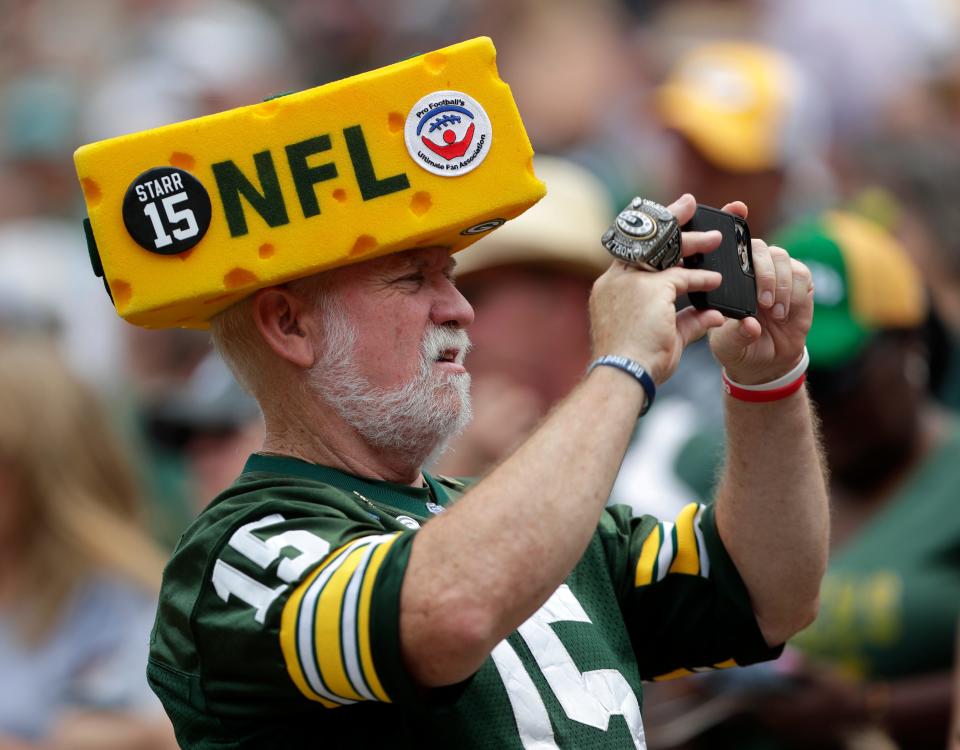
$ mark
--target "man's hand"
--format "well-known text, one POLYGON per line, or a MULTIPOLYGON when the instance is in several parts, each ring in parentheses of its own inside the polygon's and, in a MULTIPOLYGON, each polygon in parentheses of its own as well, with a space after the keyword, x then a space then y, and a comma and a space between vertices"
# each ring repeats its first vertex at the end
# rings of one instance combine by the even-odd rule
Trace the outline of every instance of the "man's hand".
MULTIPOLYGON (((813 284, 809 269, 803 264, 791 258, 785 249, 767 245, 763 240, 753 239, 752 250, 758 297, 758 316, 737 321, 729 320, 710 334, 711 350, 732 380, 746 385, 768 382, 786 374, 800 361, 813 313, 813 284)), ((747 207, 741 201, 725 205, 723 210, 747 218, 747 207)))
MULTIPOLYGON (((677 314, 675 305, 678 296, 690 292, 715 290, 721 283, 721 275, 715 272, 678 266, 661 272, 650 272, 634 269, 616 260, 612 265, 594 284, 590 305, 594 352, 595 357, 609 354, 625 356, 637 361, 646 368, 655 382, 662 383, 673 373, 686 346, 704 335, 708 329, 723 325, 724 319, 719 311, 688 308, 677 314)), ((714 251, 719 245, 721 238, 719 231, 682 233, 682 252, 683 256, 714 251)), ((696 201, 692 195, 686 194, 668 207, 682 226, 691 219, 696 209, 696 201)))

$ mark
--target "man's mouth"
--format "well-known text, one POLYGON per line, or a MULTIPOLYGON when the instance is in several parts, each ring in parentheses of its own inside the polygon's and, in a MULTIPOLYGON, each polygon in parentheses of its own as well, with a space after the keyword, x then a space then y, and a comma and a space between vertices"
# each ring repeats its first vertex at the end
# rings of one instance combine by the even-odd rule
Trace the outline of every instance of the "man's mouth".
POLYGON ((437 357, 436 361, 441 362, 456 362, 460 351, 458 348, 449 348, 442 351, 437 357))

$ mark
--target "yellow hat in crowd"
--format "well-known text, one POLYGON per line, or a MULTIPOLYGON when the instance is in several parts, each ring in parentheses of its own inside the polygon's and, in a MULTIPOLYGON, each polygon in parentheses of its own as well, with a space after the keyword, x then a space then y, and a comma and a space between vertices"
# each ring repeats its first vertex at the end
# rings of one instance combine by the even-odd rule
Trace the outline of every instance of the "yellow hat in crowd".
POLYGON ((825 114, 812 96, 806 78, 791 59, 774 49, 758 44, 742 42, 719 42, 696 48, 679 61, 657 92, 657 110, 664 125, 682 135, 712 164, 729 172, 748 173, 783 167, 823 140, 825 114))
POLYGON ((442 246, 457 252, 526 210, 543 196, 546 189, 533 172, 531 147, 508 86, 498 77, 492 41, 477 38, 361 75, 245 107, 83 146, 74 156, 89 215, 85 225, 94 268, 103 278, 120 316, 143 327, 204 327, 210 317, 260 288, 413 247, 442 246))

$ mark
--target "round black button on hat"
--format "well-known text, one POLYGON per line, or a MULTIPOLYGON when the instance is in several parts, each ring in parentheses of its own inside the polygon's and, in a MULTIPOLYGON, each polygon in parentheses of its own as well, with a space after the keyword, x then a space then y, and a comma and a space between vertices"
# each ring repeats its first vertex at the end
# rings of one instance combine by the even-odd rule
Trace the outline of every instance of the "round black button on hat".
POLYGON ((501 226, 506 223, 506 219, 500 218, 495 218, 472 226, 465 229, 460 232, 461 235, 473 235, 488 232, 501 226))
POLYGON ((142 247, 151 252, 166 255, 175 255, 189 250, 201 240, 209 228, 212 213, 209 195, 201 182, 188 172, 174 167, 155 167, 142 173, 131 183, 124 197, 122 212, 125 226, 132 238, 142 247))

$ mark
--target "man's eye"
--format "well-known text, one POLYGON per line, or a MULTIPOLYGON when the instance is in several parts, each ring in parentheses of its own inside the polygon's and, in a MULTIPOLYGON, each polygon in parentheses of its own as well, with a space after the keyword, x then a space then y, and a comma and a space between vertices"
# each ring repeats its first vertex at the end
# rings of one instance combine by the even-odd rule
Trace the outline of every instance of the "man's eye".
POLYGON ((421 273, 414 273, 399 278, 398 281, 401 282, 410 282, 414 283, 421 284, 425 281, 425 276, 421 273))

